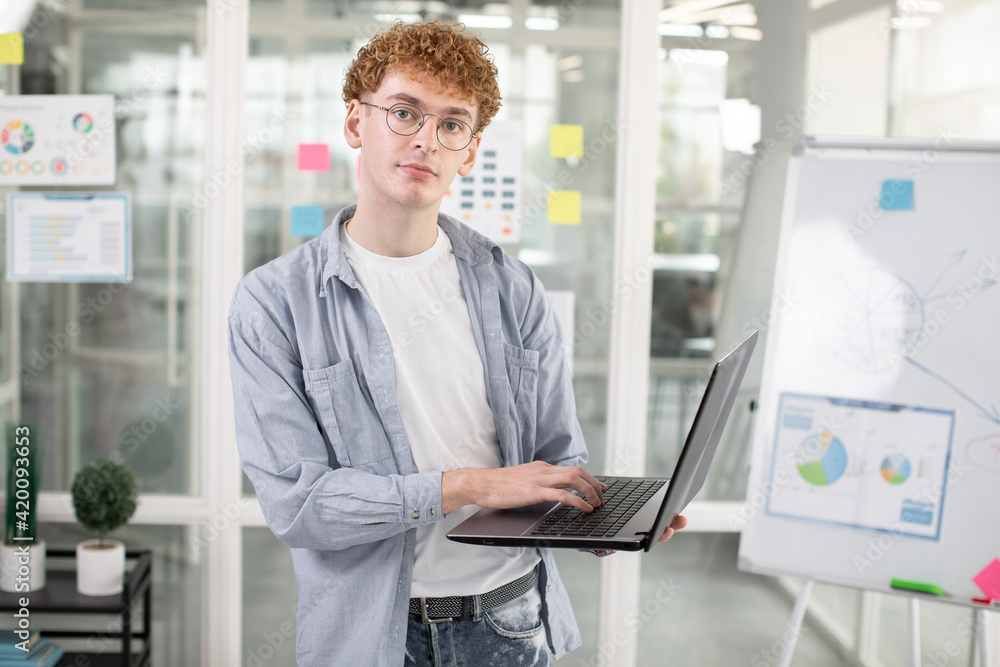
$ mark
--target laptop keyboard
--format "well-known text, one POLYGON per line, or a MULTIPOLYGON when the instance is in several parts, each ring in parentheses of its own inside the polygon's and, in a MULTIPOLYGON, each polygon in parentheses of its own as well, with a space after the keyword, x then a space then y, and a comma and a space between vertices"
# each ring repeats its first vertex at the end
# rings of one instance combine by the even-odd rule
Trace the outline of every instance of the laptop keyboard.
MULTIPOLYGON (((644 504, 665 484, 665 480, 651 480, 628 478, 604 477, 595 477, 609 486, 608 490, 603 493, 603 505, 593 512, 587 513, 569 505, 562 505, 548 515, 531 534, 537 536, 586 536, 605 537, 615 535, 644 504)), ((578 492, 573 492, 577 495, 583 495, 578 492)))

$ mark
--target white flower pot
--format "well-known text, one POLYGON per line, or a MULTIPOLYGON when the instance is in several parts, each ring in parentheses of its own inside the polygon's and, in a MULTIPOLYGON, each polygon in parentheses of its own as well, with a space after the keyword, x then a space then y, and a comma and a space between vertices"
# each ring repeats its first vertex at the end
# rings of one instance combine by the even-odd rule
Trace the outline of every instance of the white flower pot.
POLYGON ((7 592, 30 592, 37 591, 45 587, 46 581, 46 548, 44 540, 38 540, 30 544, 25 543, 12 545, 0 544, 0 590, 7 592))
POLYGON ((79 542, 76 548, 77 570, 77 590, 82 595, 103 596, 119 594, 123 591, 125 568, 125 547, 121 541, 105 539, 103 547, 98 539, 79 542))

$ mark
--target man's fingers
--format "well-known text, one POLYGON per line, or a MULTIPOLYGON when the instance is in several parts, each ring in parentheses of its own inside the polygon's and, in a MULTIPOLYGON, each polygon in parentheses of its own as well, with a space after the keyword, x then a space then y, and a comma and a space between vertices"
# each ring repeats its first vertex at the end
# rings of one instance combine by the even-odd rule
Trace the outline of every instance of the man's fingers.
POLYGON ((665 530, 663 535, 658 539, 657 544, 663 543, 671 538, 675 531, 680 530, 686 527, 688 522, 686 518, 682 515, 677 515, 671 523, 669 527, 665 530))
POLYGON ((656 543, 658 544, 662 543, 670 539, 670 537, 675 533, 674 528, 668 527, 663 534, 656 543))
POLYGON ((602 488, 603 484, 586 471, 578 466, 565 469, 562 473, 564 476, 560 482, 564 488, 568 487, 580 492, 584 495, 589 503, 594 507, 598 507, 603 503, 602 488))
POLYGON ((562 490, 557 490, 557 495, 552 499, 565 504, 570 505, 586 513, 591 513, 595 507, 588 503, 582 498, 568 491, 562 490))

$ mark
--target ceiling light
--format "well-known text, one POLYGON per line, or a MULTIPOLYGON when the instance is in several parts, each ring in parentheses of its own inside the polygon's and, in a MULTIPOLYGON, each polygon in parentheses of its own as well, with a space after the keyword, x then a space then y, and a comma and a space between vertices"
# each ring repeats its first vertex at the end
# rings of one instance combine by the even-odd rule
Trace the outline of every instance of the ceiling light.
POLYGON ((578 68, 582 65, 583 61, 582 55, 575 55, 569 56, 559 59, 557 62, 557 68, 562 71, 578 68))
POLYGON ((529 30, 536 30, 551 31, 558 30, 559 26, 559 22, 557 18, 541 17, 528 17, 525 21, 525 28, 529 30))
POLYGON ((663 23, 659 27, 659 34, 662 36, 685 37, 701 37, 703 33, 702 27, 695 25, 683 25, 663 23))
POLYGON ((761 41, 763 35, 761 29, 750 27, 734 26, 730 28, 730 36, 734 38, 752 41, 761 41))
POLYGON ((661 10, 660 17, 660 22, 687 22, 686 17, 695 13, 731 4, 734 0, 692 0, 692 1, 677 5, 661 10))
POLYGON ((465 15, 460 14, 457 18, 458 22, 466 25, 467 27, 477 29, 510 29, 512 26, 512 20, 510 16, 473 14, 465 15))

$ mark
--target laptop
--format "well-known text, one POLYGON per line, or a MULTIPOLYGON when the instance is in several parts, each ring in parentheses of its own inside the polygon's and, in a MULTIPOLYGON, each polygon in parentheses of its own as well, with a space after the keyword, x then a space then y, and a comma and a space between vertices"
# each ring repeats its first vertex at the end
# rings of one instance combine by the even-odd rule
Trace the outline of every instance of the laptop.
POLYGON ((446 534, 449 539, 463 543, 496 546, 531 546, 593 550, 649 551, 677 515, 681 513, 702 487, 739 389, 759 333, 755 331, 714 367, 671 478, 594 476, 610 487, 603 494, 604 503, 595 511, 587 513, 563 503, 545 502, 520 508, 503 510, 481 509, 446 534))

